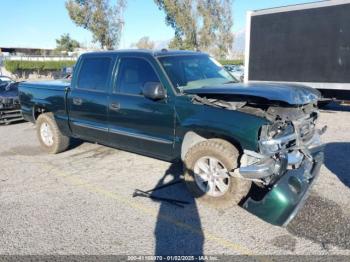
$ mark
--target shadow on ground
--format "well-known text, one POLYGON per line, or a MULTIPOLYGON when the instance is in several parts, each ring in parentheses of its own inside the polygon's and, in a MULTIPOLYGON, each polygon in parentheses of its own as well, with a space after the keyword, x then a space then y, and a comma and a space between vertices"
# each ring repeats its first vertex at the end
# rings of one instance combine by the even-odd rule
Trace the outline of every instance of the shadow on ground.
POLYGON ((42 149, 38 143, 38 146, 25 146, 27 145, 20 146, 16 146, 9 149, 0 153, 0 156, 9 157, 18 155, 25 156, 34 156, 45 155, 45 153, 42 149))
POLYGON ((10 123, 0 123, 0 126, 4 126, 13 125, 26 123, 26 121, 21 119, 22 120, 18 120, 10 123))
POLYGON ((349 187, 350 187, 350 162, 349 164, 350 156, 350 143, 341 142, 338 142, 334 143, 328 143, 325 148, 325 165, 332 173, 336 175, 343 184, 349 187))
MULTIPOLYGON (((5 156, 5 157, 9 156, 9 157, 18 155, 25 156, 36 156, 45 155, 49 154, 45 152, 45 151, 40 145, 39 141, 37 141, 37 145, 35 146, 22 145, 13 147, 8 150, 4 151, 0 153, 0 156, 5 156)), ((79 147, 83 142, 83 141, 76 139, 72 139, 71 143, 68 149, 66 150, 70 150, 79 147)))
MULTIPOLYGON (((187 201, 190 203, 184 206, 184 208, 178 207, 163 201, 160 201, 160 206, 154 233, 156 242, 155 255, 203 255, 204 235, 202 229, 199 213, 194 199, 187 190, 184 183, 180 183, 153 192, 152 196, 176 199, 187 201)), ((182 163, 173 163, 166 171, 162 178, 158 182, 156 186, 157 187, 179 180, 182 173, 182 163)))
POLYGON ((305 205, 292 222, 287 226, 287 230, 296 236, 305 238, 321 244, 324 249, 328 249, 330 244, 346 249, 350 249, 350 218, 345 214, 343 212, 340 206, 335 202, 321 197, 317 195, 311 195, 308 199, 305 205))

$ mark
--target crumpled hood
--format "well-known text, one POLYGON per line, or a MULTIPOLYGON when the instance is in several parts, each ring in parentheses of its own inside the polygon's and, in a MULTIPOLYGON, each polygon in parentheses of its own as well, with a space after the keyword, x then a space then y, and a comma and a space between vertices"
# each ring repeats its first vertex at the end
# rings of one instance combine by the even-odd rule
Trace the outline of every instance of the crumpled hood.
POLYGON ((220 97, 220 95, 227 96, 246 96, 251 97, 262 98, 267 100, 287 103, 291 105, 302 105, 307 104, 312 102, 316 102, 322 97, 319 91, 310 87, 300 85, 277 83, 260 83, 238 84, 226 84, 214 86, 206 86, 201 88, 195 89, 188 89, 183 91, 184 93, 191 94, 195 94, 201 96, 205 96, 220 97))

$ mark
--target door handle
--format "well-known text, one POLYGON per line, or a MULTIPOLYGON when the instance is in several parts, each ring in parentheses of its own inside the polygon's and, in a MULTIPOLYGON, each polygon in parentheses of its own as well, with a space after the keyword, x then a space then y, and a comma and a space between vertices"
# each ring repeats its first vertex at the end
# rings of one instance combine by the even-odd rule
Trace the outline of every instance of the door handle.
POLYGON ((110 109, 114 111, 118 111, 120 108, 120 104, 118 103, 111 103, 109 107, 110 109))
POLYGON ((73 104, 78 105, 82 105, 83 101, 81 98, 73 98, 73 104))

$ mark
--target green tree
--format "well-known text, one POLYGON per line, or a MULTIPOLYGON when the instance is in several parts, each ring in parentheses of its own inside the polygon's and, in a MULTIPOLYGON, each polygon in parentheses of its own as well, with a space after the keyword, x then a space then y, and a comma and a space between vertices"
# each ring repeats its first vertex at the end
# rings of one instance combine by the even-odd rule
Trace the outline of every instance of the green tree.
POLYGON ((140 38, 137 43, 136 43, 131 46, 135 46, 139 49, 153 49, 155 45, 153 41, 152 42, 148 36, 143 36, 145 37, 140 38))
POLYGON ((64 34, 58 39, 56 39, 56 50, 59 51, 64 51, 71 52, 75 50, 73 49, 80 47, 80 46, 79 42, 71 38, 69 34, 64 34))
POLYGON ((232 50, 233 43, 234 39, 234 36, 231 30, 233 25, 232 8, 231 10, 232 4, 232 0, 222 0, 221 3, 218 8, 219 12, 218 17, 219 24, 218 22, 218 32, 216 41, 217 47, 216 53, 215 56, 221 58, 219 59, 223 59, 226 58, 230 50, 232 50))
POLYGON ((167 25, 171 26, 175 32, 175 37, 168 46, 172 48, 187 49, 198 49, 199 47, 198 38, 196 13, 195 2, 194 0, 154 0, 159 9, 164 11, 166 15, 165 21, 167 25))
POLYGON ((113 49, 118 47, 124 22, 123 17, 123 12, 126 6, 126 0, 116 0, 116 4, 111 5, 108 0, 66 0, 66 8, 68 11, 70 17, 76 25, 83 27, 91 32, 93 36, 93 40, 100 43, 102 49, 113 49))
POLYGON ((172 27, 175 31, 175 35, 169 45, 170 48, 202 50, 207 51, 221 58, 225 57, 228 53, 232 46, 233 40, 233 33, 230 31, 233 25, 232 16, 232 0, 154 0, 159 9, 165 12, 166 16, 165 20, 166 24, 172 27))

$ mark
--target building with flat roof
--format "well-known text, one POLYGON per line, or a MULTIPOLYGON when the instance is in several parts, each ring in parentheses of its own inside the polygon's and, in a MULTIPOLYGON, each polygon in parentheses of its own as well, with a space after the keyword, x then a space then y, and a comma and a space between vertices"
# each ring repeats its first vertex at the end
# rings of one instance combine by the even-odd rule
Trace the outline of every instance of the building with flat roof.
POLYGON ((12 55, 26 55, 30 56, 33 55, 53 55, 54 51, 54 49, 36 48, 17 47, 0 47, 0 53, 6 53, 12 55))

